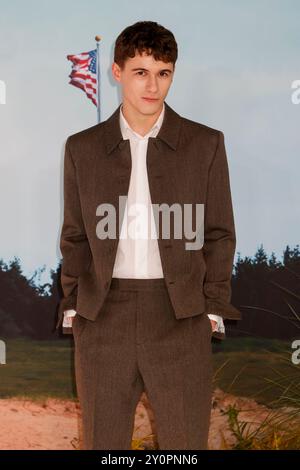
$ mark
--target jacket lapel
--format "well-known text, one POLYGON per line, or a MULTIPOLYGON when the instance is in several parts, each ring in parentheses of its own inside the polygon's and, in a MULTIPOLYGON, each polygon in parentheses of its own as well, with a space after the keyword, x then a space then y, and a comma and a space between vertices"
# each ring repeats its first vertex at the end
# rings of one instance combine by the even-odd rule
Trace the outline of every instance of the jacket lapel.
MULTIPOLYGON (((94 195, 93 199, 97 206, 102 203, 109 203, 116 209, 116 238, 112 240, 107 239, 103 241, 112 257, 114 258, 124 213, 119 215, 119 196, 128 196, 131 172, 131 158, 130 143, 128 139, 123 140, 119 122, 120 105, 104 123, 104 141, 106 153, 104 157, 97 160, 94 172, 98 177, 94 178, 96 182, 93 191, 94 195)), ((177 190, 178 186, 177 181, 176 161, 178 157, 177 151, 181 126, 181 117, 165 103, 165 114, 160 130, 156 137, 149 137, 146 160, 150 194, 152 204, 164 204, 171 205, 175 202, 179 202, 177 190)))

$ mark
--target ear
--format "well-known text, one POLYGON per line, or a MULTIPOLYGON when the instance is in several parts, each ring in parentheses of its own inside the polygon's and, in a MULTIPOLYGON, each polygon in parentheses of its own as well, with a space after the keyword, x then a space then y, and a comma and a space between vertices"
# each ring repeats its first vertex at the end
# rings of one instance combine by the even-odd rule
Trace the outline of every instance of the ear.
POLYGON ((112 74, 116 81, 120 82, 121 78, 121 70, 119 66, 116 62, 113 62, 112 65, 112 74))

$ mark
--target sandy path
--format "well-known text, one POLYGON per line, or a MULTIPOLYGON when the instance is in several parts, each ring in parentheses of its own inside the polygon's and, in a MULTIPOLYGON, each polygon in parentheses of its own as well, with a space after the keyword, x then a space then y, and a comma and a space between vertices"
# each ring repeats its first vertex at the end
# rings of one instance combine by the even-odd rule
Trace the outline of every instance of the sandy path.
MULTIPOLYGON (((16 398, 0 399, 0 449, 61 449, 72 450, 80 448, 81 442, 81 424, 80 407, 78 403, 66 400, 49 399, 43 402, 39 402, 16 398)), ((222 413, 231 405, 235 405, 242 409, 247 410, 239 414, 240 419, 249 422, 260 422, 269 414, 269 410, 265 406, 259 405, 253 400, 226 394, 217 388, 214 393, 212 408, 209 442, 209 449, 221 449, 225 447, 224 438, 229 448, 234 442, 234 438, 228 427, 227 416, 222 413)), ((155 437, 155 424, 152 409, 144 393, 136 410, 135 423, 135 429, 133 437, 133 446, 138 445, 138 441, 142 440, 147 443, 150 449, 153 444, 153 435, 155 437)))

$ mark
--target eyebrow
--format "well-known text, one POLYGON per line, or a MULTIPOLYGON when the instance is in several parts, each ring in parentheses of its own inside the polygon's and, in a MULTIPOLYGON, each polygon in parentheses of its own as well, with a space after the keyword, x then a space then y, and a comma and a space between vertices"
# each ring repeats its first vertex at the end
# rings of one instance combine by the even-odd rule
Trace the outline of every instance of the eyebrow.
MULTIPOLYGON (((137 71, 141 70, 145 71, 149 71, 150 70, 140 67, 138 68, 134 68, 130 70, 133 71, 137 71)), ((158 71, 161 72, 171 72, 172 74, 173 70, 169 69, 165 68, 167 69, 162 69, 158 71)))

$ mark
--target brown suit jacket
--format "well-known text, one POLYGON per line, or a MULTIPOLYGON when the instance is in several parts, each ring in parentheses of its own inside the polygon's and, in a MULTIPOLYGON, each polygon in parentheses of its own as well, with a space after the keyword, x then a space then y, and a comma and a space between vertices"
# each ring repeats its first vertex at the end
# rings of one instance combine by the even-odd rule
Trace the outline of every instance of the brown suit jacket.
MULTIPOLYGON (((185 242, 192 240, 175 238, 172 232, 169 239, 163 239, 159 231, 158 243, 166 285, 177 319, 189 317, 197 314, 212 313, 231 319, 241 319, 241 314, 231 303, 231 279, 236 241, 227 158, 224 143, 224 136, 222 132, 180 116, 165 101, 165 113, 162 125, 156 138, 150 137, 148 141, 147 158, 147 170, 152 204, 194 204, 204 204, 204 246, 198 250, 185 250, 185 242)), ((128 195, 131 167, 130 140, 123 140, 119 123, 120 105, 107 120, 68 137, 65 148, 64 167, 64 219, 61 233, 60 248, 62 253, 61 282, 64 296, 59 305, 58 327, 62 321, 64 309, 75 309, 82 316, 93 321, 99 314, 109 289, 119 237, 119 195, 128 195), (96 215, 96 207, 102 203, 110 203, 116 208, 117 220, 116 238, 98 239, 95 227, 101 218, 96 215)))

